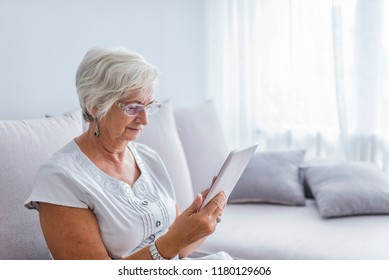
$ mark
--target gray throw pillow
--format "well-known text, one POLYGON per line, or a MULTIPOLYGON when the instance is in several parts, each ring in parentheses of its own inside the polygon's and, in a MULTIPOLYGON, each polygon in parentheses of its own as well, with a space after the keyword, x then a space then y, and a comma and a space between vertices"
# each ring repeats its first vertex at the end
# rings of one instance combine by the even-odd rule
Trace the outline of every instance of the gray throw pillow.
POLYGON ((372 214, 389 214, 389 180, 381 170, 373 164, 364 162, 343 162, 345 163, 329 164, 318 166, 310 166, 305 168, 305 178, 316 200, 321 216, 325 218, 355 215, 372 214))
POLYGON ((230 203, 262 202, 289 205, 305 205, 305 199, 304 188, 299 175, 299 167, 303 162, 305 151, 301 150, 297 151, 261 152, 255 153, 249 163, 231 194, 229 198, 230 203))

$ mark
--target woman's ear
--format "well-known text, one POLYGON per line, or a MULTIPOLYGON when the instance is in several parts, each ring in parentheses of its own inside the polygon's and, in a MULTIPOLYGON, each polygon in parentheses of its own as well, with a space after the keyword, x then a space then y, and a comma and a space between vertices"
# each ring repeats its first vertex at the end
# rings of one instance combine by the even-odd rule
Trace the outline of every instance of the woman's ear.
POLYGON ((98 109, 97 107, 93 107, 92 112, 90 112, 91 117, 91 121, 97 121, 98 119, 97 117, 98 109))

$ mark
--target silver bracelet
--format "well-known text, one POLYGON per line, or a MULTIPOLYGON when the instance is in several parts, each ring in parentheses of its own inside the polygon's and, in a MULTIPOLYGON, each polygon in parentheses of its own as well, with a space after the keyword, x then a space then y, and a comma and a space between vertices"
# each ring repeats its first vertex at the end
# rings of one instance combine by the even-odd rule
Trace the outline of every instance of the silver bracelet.
POLYGON ((160 254, 155 244, 155 242, 152 242, 149 246, 149 251, 153 260, 169 260, 164 258, 160 255, 160 254))

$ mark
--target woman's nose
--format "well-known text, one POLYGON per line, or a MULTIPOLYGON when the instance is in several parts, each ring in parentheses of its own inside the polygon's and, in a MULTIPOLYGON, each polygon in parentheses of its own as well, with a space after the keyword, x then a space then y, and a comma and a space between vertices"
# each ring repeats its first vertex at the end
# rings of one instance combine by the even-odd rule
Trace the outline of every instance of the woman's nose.
POLYGON ((148 123, 148 114, 146 110, 141 110, 143 111, 139 113, 137 118, 138 118, 140 123, 143 125, 147 125, 148 123))

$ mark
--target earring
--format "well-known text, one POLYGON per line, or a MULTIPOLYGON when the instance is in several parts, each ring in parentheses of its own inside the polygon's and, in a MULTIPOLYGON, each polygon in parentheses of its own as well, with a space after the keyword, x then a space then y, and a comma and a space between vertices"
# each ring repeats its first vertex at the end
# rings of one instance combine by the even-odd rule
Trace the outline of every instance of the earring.
POLYGON ((94 137, 97 137, 95 138, 99 137, 99 133, 100 135, 97 123, 97 118, 95 118, 95 121, 96 125, 94 131, 94 137))

